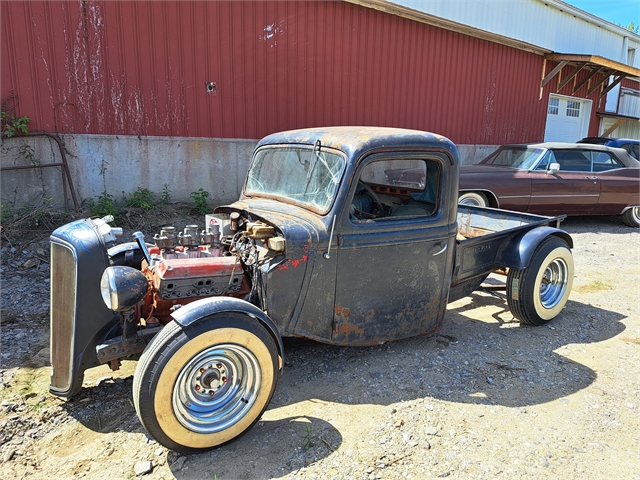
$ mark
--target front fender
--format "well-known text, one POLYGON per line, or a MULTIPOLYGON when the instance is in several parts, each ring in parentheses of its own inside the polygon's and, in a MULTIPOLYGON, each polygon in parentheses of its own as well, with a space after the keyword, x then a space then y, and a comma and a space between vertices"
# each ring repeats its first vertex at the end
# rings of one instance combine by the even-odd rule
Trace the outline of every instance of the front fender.
POLYGON ((510 268, 523 269, 528 266, 535 250, 542 241, 549 236, 554 235, 559 237, 566 241, 570 248, 573 248, 573 241, 570 235, 563 230, 557 228, 545 226, 541 226, 517 235, 505 242, 502 246, 496 258, 496 263, 510 268))
POLYGON ((256 319, 265 326, 272 336, 277 345, 280 359, 279 366, 281 371, 284 364, 284 349, 281 337, 274 322, 270 319, 266 313, 254 305, 244 300, 232 297, 209 297, 192 302, 176 310, 171 315, 176 322, 183 327, 193 324, 211 315, 227 312, 243 313, 256 319))

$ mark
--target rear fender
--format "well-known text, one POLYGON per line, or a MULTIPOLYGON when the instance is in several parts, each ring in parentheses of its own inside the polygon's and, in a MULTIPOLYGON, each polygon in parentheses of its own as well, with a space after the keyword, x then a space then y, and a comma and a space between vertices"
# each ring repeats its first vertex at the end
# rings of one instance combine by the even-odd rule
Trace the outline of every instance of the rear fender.
POLYGON ((278 348, 279 362, 279 367, 281 371, 284 364, 284 349, 282 340, 275 324, 267 315, 267 314, 254 305, 244 300, 231 297, 210 297, 195 301, 184 306, 172 313, 172 316, 177 323, 184 327, 194 324, 209 316, 226 312, 230 312, 243 313, 251 317, 256 319, 265 326, 273 338, 278 348))
POLYGON ((520 234, 516 235, 508 240, 502 245, 500 250, 497 255, 496 264, 510 268, 523 269, 528 266, 535 250, 544 239, 552 235, 557 236, 566 241, 570 248, 573 248, 573 241, 570 235, 563 230, 556 228, 545 226, 541 226, 520 234))

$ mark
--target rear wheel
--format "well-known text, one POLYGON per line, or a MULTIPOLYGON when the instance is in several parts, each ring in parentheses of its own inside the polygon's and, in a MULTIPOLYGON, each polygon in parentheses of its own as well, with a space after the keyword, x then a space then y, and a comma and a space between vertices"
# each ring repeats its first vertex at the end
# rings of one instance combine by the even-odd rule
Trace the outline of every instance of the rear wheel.
POLYGON ((142 424, 158 442, 168 448, 184 453, 192 453, 209 449, 234 439, 250 428, 259 418, 266 408, 274 392, 277 380, 278 356, 276 343, 267 330, 255 319, 239 313, 226 313, 209 317, 187 327, 171 322, 155 337, 141 357, 135 373, 133 391, 135 407, 142 424))
POLYGON ((626 210, 622 215, 622 219, 625 224, 632 227, 640 227, 640 207, 633 207, 626 210))
POLYGON ((466 192, 459 195, 459 204, 465 205, 469 205, 483 207, 489 206, 488 205, 487 197, 483 193, 477 192, 466 192))
POLYGON ((507 298, 509 307, 512 313, 521 323, 535 326, 544 325, 557 316, 564 307, 568 299, 572 286, 574 271, 573 258, 568 244, 562 239, 555 236, 551 236, 542 241, 535 251, 528 267, 524 269, 510 269, 507 279, 507 298))

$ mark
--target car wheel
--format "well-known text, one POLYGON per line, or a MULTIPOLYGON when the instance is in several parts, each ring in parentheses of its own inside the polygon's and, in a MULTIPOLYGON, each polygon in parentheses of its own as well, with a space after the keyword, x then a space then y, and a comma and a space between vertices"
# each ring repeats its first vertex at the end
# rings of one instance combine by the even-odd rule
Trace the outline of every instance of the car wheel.
POLYGON ((510 269, 507 278, 507 298, 509 307, 514 317, 524 324, 536 326, 544 325, 557 316, 564 307, 571 291, 574 274, 574 266, 572 254, 567 242, 557 236, 551 236, 542 241, 535 251, 528 267, 524 269, 510 269))
POLYGON ((487 197, 483 193, 477 192, 466 192, 459 195, 459 204, 465 205, 469 205, 483 207, 489 206, 488 205, 487 197))
POLYGON ((626 210, 622 215, 622 219, 625 224, 632 227, 640 227, 640 207, 633 207, 626 210))
POLYGON ((268 331, 255 319, 246 315, 230 312, 213 315, 186 327, 172 321, 155 336, 141 357, 134 376, 133 395, 136 411, 143 426, 163 446, 182 453, 193 453, 210 449, 234 439, 250 428, 261 416, 271 399, 277 382, 278 356, 276 343, 268 331))

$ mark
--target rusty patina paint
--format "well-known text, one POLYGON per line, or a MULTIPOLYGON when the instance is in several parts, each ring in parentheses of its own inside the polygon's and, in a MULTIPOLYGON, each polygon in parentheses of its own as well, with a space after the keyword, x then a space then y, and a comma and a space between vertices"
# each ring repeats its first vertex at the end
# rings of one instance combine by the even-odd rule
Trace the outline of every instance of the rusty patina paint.
POLYGON ((342 316, 346 318, 350 317, 350 309, 336 305, 334 309, 335 315, 338 316, 342 316))
POLYGON ((354 340, 361 339, 364 335, 364 329, 352 324, 347 323, 335 324, 335 335, 344 335, 349 340, 353 339, 354 340))

